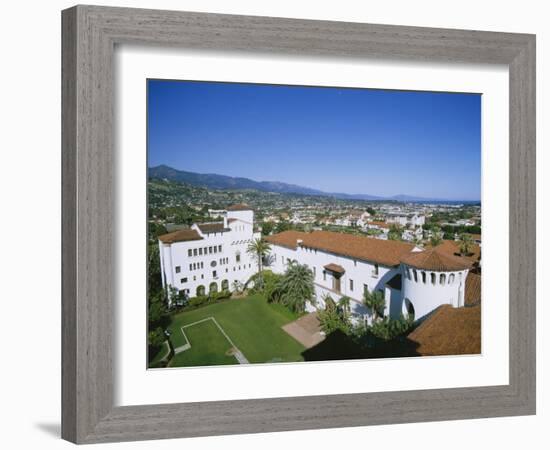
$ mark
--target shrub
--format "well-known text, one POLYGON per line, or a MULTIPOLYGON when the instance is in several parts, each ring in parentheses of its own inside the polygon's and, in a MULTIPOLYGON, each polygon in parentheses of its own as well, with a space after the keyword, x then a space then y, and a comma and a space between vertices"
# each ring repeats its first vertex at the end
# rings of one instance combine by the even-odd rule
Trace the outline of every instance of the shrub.
POLYGON ((350 334, 351 330, 351 326, 349 322, 346 317, 341 314, 336 308, 330 308, 330 307, 318 312, 317 315, 320 322, 321 329, 328 335, 338 330, 342 331, 346 334, 350 334))
POLYGON ((196 296, 198 297, 193 297, 189 299, 188 305, 191 307, 197 307, 202 305, 208 302, 208 296, 196 296))
POLYGON ((409 317, 406 318, 402 317, 398 319, 391 319, 386 317, 381 320, 372 324, 367 330, 375 337, 385 340, 391 340, 399 336, 407 334, 412 329, 414 321, 409 317))

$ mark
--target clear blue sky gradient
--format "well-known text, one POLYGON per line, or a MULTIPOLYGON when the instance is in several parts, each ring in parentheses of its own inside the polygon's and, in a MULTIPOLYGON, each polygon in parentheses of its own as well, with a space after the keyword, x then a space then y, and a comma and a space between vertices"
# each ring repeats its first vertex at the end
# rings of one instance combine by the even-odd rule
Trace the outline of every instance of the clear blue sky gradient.
POLYGON ((386 196, 401 194, 455 200, 479 200, 481 179, 481 95, 467 94, 263 85, 155 80, 148 80, 148 167, 164 164, 178 169, 202 173, 212 173, 250 178, 259 181, 278 181, 296 184, 325 191, 386 196))

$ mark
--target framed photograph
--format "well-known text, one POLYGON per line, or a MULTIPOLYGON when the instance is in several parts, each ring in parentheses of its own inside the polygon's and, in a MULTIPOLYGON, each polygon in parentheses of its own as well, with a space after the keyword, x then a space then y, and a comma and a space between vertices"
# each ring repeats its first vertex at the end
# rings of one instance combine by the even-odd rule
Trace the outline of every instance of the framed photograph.
POLYGON ((535 414, 535 39, 534 35, 87 6, 76 6, 63 12, 63 331, 62 436, 77 444, 535 414))

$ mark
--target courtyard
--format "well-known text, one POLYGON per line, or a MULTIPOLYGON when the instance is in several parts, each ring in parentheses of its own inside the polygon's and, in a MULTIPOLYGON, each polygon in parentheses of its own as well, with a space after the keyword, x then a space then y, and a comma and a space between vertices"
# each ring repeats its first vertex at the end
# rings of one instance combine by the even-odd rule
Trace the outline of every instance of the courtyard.
POLYGON ((174 315, 169 326, 170 337, 175 353, 168 367, 179 367, 221 365, 245 363, 293 362, 304 361, 303 352, 307 348, 282 328, 301 317, 278 304, 268 303, 262 295, 256 294, 238 299, 233 299, 187 311, 174 315))

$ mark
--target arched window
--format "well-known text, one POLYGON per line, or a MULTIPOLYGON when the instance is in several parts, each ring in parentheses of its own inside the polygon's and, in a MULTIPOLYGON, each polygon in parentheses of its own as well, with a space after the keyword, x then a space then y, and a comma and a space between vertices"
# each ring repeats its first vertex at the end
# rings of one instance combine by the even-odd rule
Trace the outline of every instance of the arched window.
POLYGON ((225 280, 222 280, 221 285, 221 289, 224 290, 229 290, 229 281, 227 279, 223 279, 225 280))
POLYGON ((445 274, 441 273, 443 274, 440 274, 440 284, 443 285, 444 285, 446 280, 445 279, 445 274))
POLYGON ((209 286, 209 293, 217 293, 218 291, 218 286, 216 282, 211 282, 209 286))
POLYGON ((406 276, 410 281, 411 279, 411 272, 409 268, 406 268, 406 276))
POLYGON ((414 280, 416 282, 418 282, 418 274, 416 269, 413 270, 414 280))
POLYGON ((449 279, 449 284, 453 284, 454 283, 455 275, 456 274, 450 274, 449 279))
POLYGON ((436 274, 432 272, 432 273, 430 274, 431 282, 434 286, 436 283, 436 274))
POLYGON ((426 272, 424 271, 421 272, 422 281, 425 285, 426 281, 426 272))
POLYGON ((205 286, 201 285, 199 285, 196 290, 196 295, 199 296, 204 296, 205 294, 205 286))
POLYGON ((462 281, 462 272, 460 272, 459 275, 459 280, 462 281))

